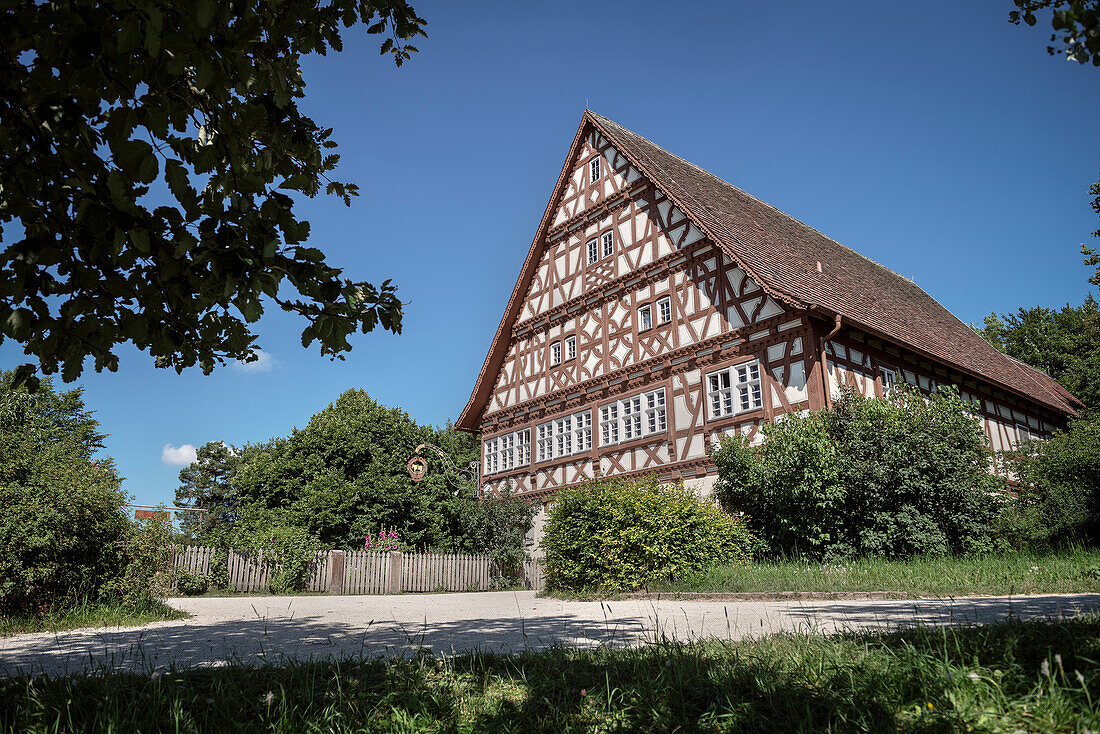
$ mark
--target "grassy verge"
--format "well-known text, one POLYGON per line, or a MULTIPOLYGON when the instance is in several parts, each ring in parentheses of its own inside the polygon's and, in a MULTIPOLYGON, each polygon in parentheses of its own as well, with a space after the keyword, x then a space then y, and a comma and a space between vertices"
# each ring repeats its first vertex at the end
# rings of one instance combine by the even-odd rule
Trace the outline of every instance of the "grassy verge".
POLYGON ((119 603, 97 603, 85 602, 36 616, 0 616, 0 637, 33 632, 56 631, 88 627, 137 626, 156 621, 186 618, 187 614, 174 609, 161 601, 151 600, 139 606, 125 606, 119 603))
POLYGON ((802 561, 761 562, 749 565, 715 567, 677 582, 651 585, 649 591, 674 592, 782 592, 788 591, 837 592, 888 591, 914 596, 946 596, 1100 592, 1100 550, 1077 548, 1055 553, 1018 553, 956 558, 925 558, 902 562, 872 559, 859 559, 836 564, 825 564, 802 561))
POLYGON ((752 641, 654 645, 632 649, 555 649, 512 656, 481 654, 442 659, 422 654, 410 660, 375 659, 176 671, 143 675, 106 673, 74 677, 0 680, 0 732, 116 731, 547 732, 600 731, 935 731, 1040 732, 1097 730, 1100 723, 1100 617, 1052 623, 1017 622, 981 627, 833 636, 783 634, 752 641))

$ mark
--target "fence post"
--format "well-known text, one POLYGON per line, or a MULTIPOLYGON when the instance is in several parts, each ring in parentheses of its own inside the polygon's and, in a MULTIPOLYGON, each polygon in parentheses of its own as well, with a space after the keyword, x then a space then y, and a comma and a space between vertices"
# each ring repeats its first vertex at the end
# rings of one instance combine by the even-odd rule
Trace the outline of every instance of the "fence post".
POLYGON ((327 594, 339 595, 343 594, 344 586, 345 552, 341 550, 329 551, 329 570, 326 588, 327 594))
POLYGON ((395 594, 403 592, 402 577, 402 553, 399 551, 389 551, 388 556, 389 571, 387 587, 385 593, 390 594, 395 594))

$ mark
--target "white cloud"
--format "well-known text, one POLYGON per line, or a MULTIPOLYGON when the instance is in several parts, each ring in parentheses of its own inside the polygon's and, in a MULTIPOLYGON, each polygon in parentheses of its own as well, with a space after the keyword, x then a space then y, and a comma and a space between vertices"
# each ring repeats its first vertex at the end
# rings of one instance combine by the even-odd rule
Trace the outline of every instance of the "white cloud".
POLYGON ((277 360, 269 353, 261 350, 256 350, 257 360, 250 362, 246 362, 242 360, 238 360, 233 363, 234 368, 241 371, 255 373, 272 371, 278 364, 277 360))
POLYGON ((170 466, 184 466, 193 463, 197 457, 197 453, 196 448, 192 445, 186 444, 176 447, 169 443, 164 445, 161 458, 163 463, 170 466))

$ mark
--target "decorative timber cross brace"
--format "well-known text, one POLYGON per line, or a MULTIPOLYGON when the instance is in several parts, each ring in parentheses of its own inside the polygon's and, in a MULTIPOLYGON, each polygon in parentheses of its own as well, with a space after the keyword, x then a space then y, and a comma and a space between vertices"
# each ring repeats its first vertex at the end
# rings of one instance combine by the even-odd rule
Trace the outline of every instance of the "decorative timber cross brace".
POLYGON ((475 498, 480 495, 480 461, 471 461, 466 469, 459 469, 444 450, 432 444, 424 443, 415 447, 413 456, 408 463, 408 470, 412 481, 417 482, 421 481, 427 473, 428 467, 427 460, 420 455, 425 449, 432 450, 440 459, 444 468, 444 477, 452 486, 456 487, 456 496, 463 490, 467 490, 475 498))

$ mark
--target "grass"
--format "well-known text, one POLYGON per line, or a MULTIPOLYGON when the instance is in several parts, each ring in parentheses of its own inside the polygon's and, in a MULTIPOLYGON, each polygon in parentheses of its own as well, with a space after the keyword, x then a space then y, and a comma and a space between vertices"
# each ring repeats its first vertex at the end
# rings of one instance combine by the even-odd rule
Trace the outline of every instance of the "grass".
POLYGON ((410 659, 370 659, 171 671, 143 675, 101 672, 87 676, 0 679, 0 732, 124 731, 361 732, 795 731, 1006 732, 1054 732, 1100 730, 1100 616, 1051 623, 1014 621, 993 626, 842 635, 782 634, 751 641, 712 641, 687 644, 658 642, 641 648, 588 650, 559 648, 517 655, 477 654, 443 659, 422 653, 410 659))
POLYGON ((91 627, 138 626, 156 621, 186 618, 187 614, 174 609, 159 600, 150 600, 138 606, 127 606, 117 602, 81 602, 72 606, 51 610, 40 615, 22 615, 12 616, 0 615, 0 637, 37 632, 53 632, 71 629, 91 627))
POLYGON ((648 591, 673 592, 856 592, 885 591, 913 597, 927 596, 1002 595, 1049 593, 1077 593, 1100 592, 1100 549, 1071 548, 1061 552, 1035 553, 1020 552, 972 557, 940 558, 921 558, 909 561, 861 559, 829 564, 800 561, 778 561, 715 567, 676 582, 651 585, 648 591))

